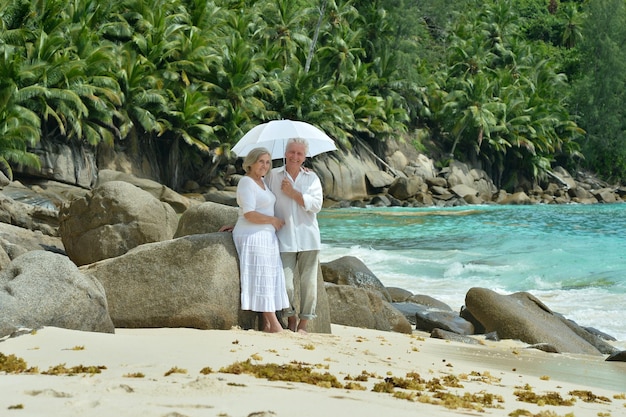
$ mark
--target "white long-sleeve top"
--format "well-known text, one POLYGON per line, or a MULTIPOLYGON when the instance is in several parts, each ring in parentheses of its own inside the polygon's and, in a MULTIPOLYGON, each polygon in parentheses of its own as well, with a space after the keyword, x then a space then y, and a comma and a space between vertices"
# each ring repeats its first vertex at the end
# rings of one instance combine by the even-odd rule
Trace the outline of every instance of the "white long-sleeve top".
POLYGON ((272 224, 267 224, 253 223, 245 218, 245 214, 252 211, 256 211, 267 216, 274 216, 275 200, 275 195, 271 191, 265 182, 266 189, 261 188, 250 176, 243 176, 240 180, 237 189, 236 195, 238 206, 238 218, 233 233, 250 233, 261 230, 275 231, 272 224))
POLYGON ((276 197, 274 215, 284 220, 285 224, 277 233, 281 252, 296 252, 321 249, 321 241, 319 228, 317 220, 317 213, 321 210, 323 202, 323 192, 321 182, 314 172, 301 169, 295 180, 285 171, 284 167, 280 167, 270 170, 265 179, 270 189, 276 197), (283 193, 281 189, 281 183, 284 178, 288 178, 292 183, 293 187, 303 195, 304 207, 283 193))

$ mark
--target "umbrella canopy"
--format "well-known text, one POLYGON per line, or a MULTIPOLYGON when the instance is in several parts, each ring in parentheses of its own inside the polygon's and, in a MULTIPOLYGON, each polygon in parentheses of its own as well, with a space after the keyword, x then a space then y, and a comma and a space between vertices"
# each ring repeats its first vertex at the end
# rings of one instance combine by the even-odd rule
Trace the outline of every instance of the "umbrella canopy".
POLYGON ((292 138, 301 138, 307 140, 309 147, 308 158, 329 151, 337 150, 334 140, 317 127, 305 122, 289 120, 274 120, 256 126, 245 134, 231 150, 238 156, 245 157, 253 148, 263 147, 267 148, 270 152, 272 159, 280 159, 285 157, 285 147, 288 140, 292 138))

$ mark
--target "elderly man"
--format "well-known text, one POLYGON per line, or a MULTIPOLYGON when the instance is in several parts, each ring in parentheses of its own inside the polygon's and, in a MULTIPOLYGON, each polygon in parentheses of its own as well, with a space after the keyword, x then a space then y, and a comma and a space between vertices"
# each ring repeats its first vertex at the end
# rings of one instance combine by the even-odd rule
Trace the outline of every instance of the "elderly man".
POLYGON ((321 182, 314 172, 301 168, 308 152, 308 142, 304 139, 294 138, 288 140, 285 151, 285 166, 272 169, 266 178, 270 189, 276 196, 275 216, 284 220, 285 224, 277 233, 285 277, 286 288, 291 307, 283 312, 288 320, 288 329, 302 333, 306 333, 308 321, 316 317, 317 291, 317 277, 321 239, 316 215, 322 209, 323 195, 321 182), (300 294, 300 309, 296 311, 295 300, 296 288, 300 294))

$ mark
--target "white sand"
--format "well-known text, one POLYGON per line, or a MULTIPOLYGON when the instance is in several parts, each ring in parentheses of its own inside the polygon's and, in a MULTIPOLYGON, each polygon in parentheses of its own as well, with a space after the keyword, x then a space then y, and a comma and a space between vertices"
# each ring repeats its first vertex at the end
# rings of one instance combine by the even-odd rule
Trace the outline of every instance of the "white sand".
POLYGON ((356 416, 429 416, 474 415, 508 416, 516 410, 527 410, 530 416, 626 416, 626 363, 605 362, 603 356, 561 355, 526 349, 523 344, 511 341, 490 342, 477 346, 432 339, 425 333, 408 335, 332 325, 332 334, 301 335, 288 332, 273 334, 235 329, 229 331, 184 329, 117 329, 115 334, 90 333, 54 328, 45 328, 29 334, 0 341, 0 352, 7 356, 13 354, 27 362, 28 367, 38 367, 38 373, 0 373, 0 416, 165 416, 169 417, 198 416, 273 416, 290 417, 351 415, 356 416), (245 374, 223 373, 219 369, 249 359, 254 364, 286 364, 297 362, 313 367, 314 372, 334 375, 343 388, 322 387, 300 382, 271 381, 245 374), (456 378, 462 387, 443 386, 435 391, 394 389, 400 393, 413 394, 413 401, 371 390, 386 378, 407 379, 407 373, 415 373, 428 382, 456 378), (558 393, 564 399, 577 398, 572 406, 541 405, 520 401, 514 392, 528 387, 536 394, 558 393), (498 398, 478 412, 478 402, 453 409, 445 406, 436 396, 442 393, 456 396, 493 394, 498 398), (79 366, 106 366, 99 374, 47 375, 42 373, 62 363, 68 368, 79 366), (588 403, 569 394, 573 390, 588 391, 606 399, 588 403), (365 390, 345 389, 348 382, 359 383, 365 390), (364 372, 369 376, 366 381, 348 381, 346 377, 356 378, 364 372), (214 372, 206 374, 199 372, 207 366, 214 372))

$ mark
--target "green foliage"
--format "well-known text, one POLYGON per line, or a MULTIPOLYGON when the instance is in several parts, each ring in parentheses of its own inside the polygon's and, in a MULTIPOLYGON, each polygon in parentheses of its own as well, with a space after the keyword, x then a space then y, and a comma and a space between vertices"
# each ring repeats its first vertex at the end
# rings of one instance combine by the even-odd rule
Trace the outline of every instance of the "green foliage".
POLYGON ((11 163, 38 168, 41 163, 35 154, 28 151, 28 147, 36 145, 40 138, 40 117, 26 106, 32 97, 38 94, 30 87, 20 88, 16 81, 20 80, 20 62, 13 57, 14 49, 3 44, 0 48, 0 170, 6 174, 9 179, 13 178, 11 163))
POLYGON ((581 76, 575 86, 575 92, 572 102, 576 109, 581 122, 586 126, 587 134, 581 142, 585 157, 584 166, 602 174, 606 179, 618 181, 626 179, 626 52, 623 47, 626 37, 626 5, 623 0, 606 0, 588 3, 586 12, 591 18, 587 20, 583 30, 581 76))
POLYGON ((512 6, 506 2, 490 1, 464 12, 451 27, 447 42, 445 71, 440 72, 437 84, 442 90, 437 95, 439 102, 433 113, 433 122, 440 126, 442 133, 440 141, 454 158, 480 162, 500 185, 511 183, 509 179, 523 177, 541 179, 556 155, 569 154, 577 149, 574 141, 583 131, 574 124, 564 104, 563 96, 568 87, 566 78, 551 59, 551 47, 529 42, 524 36, 512 6))
MULTIPOLYGON (((579 142, 590 155, 601 149, 592 128, 586 139, 593 147, 578 140, 588 123, 595 123, 592 103, 585 104, 581 97, 593 90, 595 104, 613 89, 595 89, 593 70, 579 58, 595 37, 587 31, 590 2, 578 1, 515 0, 508 2, 466 0, 449 3, 442 1, 281 0, 271 1, 219 0, 132 0, 103 2, 95 0, 48 1, 0 0, 0 72, 0 129, 5 133, 0 141, 0 162, 37 165, 36 157, 28 151, 40 138, 73 141, 88 146, 118 146, 141 155, 146 149, 154 149, 165 182, 177 189, 185 179, 203 177, 229 157, 228 150, 250 127, 270 119, 287 118, 305 120, 327 131, 345 149, 358 140, 383 141, 390 137, 403 137, 420 149, 441 149, 458 159, 479 162, 504 183, 517 176, 540 178, 554 160, 565 161, 578 154, 579 142), (571 82, 580 80, 576 96, 571 96, 571 82), (573 117, 568 103, 581 110, 573 117)), ((618 113, 601 125, 612 132, 606 146, 622 148, 618 113)), ((599 153, 588 161, 601 161, 599 153)), ((593 167, 609 169, 598 162, 593 167)))

